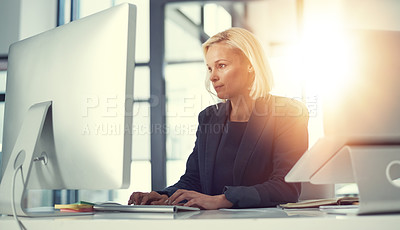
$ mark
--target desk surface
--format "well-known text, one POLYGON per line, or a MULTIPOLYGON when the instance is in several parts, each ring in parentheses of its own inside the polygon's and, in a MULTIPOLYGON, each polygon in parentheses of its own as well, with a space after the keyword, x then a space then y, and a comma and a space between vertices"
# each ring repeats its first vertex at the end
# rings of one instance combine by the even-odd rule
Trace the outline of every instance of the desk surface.
MULTIPOLYGON (((160 214, 152 213, 148 214, 138 213, 98 213, 87 216, 34 218, 22 217, 20 219, 28 230, 37 229, 43 230, 52 229, 75 229, 127 229, 131 228, 140 229, 154 229, 158 228, 167 229, 203 230, 214 229, 238 229, 242 230, 251 229, 285 229, 294 228, 297 230, 324 229, 322 230, 355 229, 370 230, 383 229, 387 230, 392 229, 400 230, 400 214, 359 216, 353 215, 343 215, 327 214, 318 210, 291 210, 287 211, 274 208, 264 208, 262 209, 224 210, 196 211, 194 212, 184 212, 176 214, 160 214)), ((0 219, 0 229, 18 229, 15 220, 10 216, 2 216, 0 219)))

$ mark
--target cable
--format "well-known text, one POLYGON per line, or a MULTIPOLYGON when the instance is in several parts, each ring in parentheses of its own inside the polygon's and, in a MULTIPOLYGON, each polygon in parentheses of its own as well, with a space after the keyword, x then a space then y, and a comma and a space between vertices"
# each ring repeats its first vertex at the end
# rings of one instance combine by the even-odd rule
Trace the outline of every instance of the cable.
POLYGON ((27 230, 27 229, 19 219, 16 212, 15 207, 14 192, 15 194, 15 180, 17 173, 20 168, 21 172, 22 175, 22 173, 22 164, 14 170, 14 173, 12 179, 11 199, 11 204, 13 215, 14 218, 18 225, 21 230, 27 230))

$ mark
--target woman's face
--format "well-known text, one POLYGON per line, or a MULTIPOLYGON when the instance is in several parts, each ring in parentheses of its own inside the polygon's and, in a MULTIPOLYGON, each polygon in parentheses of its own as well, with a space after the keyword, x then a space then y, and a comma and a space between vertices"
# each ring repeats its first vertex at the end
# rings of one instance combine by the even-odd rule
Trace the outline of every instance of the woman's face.
POLYGON ((210 76, 210 80, 217 94, 220 99, 229 99, 231 100, 240 99, 240 97, 248 97, 250 91, 249 89, 252 82, 251 66, 248 60, 240 50, 229 45, 224 42, 220 42, 211 45, 208 50, 205 56, 206 63, 210 76))

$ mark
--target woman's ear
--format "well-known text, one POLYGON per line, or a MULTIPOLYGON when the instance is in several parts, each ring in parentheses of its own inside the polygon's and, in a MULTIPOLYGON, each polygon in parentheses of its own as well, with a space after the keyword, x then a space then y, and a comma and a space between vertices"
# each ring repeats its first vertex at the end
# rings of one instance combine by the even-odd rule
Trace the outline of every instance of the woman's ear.
POLYGON ((249 77, 249 90, 250 90, 254 83, 255 79, 255 74, 254 69, 251 65, 248 69, 249 77))

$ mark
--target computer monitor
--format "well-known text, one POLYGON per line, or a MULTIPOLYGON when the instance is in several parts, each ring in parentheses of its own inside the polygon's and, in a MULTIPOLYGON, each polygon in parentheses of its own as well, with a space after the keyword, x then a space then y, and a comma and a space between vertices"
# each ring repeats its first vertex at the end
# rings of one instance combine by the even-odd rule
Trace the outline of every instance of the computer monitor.
MULTIPOLYGON (((323 108, 324 137, 320 139, 307 151, 303 155, 284 179, 288 182, 309 182, 319 184, 346 183, 355 182, 352 165, 347 156, 336 156, 345 145, 379 146, 386 145, 393 146, 400 145, 400 105, 399 101, 400 95, 400 31, 368 30, 347 30, 345 38, 347 50, 344 54, 350 63, 349 71, 344 73, 346 81, 342 88, 336 90, 334 94, 323 96, 323 108), (333 170, 324 174, 323 178, 319 173, 327 164, 333 170)), ((333 63, 331 68, 341 68, 333 63)))
POLYGON ((15 188, 15 202, 18 215, 32 215, 26 211, 22 200, 27 189, 110 189, 125 188, 129 186, 132 144, 133 81, 135 60, 136 6, 129 4, 122 4, 10 45, 6 91, 3 144, 3 174, 0 186, 0 213, 11 214, 11 189, 15 188))
MULTIPOLYGON (((317 184, 357 183, 358 193, 360 203, 357 214, 368 214, 400 212, 400 91, 400 31, 358 30, 360 31, 350 31, 347 39, 351 65, 349 71, 346 75, 346 83, 344 87, 336 90, 335 94, 325 98, 324 103, 324 137, 317 141, 298 161, 285 177, 286 182, 308 182, 317 184)), ((333 62, 331 68, 338 68, 333 62)))

